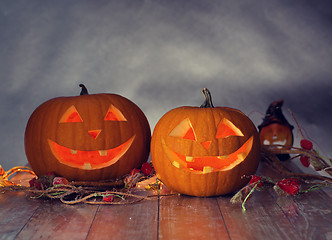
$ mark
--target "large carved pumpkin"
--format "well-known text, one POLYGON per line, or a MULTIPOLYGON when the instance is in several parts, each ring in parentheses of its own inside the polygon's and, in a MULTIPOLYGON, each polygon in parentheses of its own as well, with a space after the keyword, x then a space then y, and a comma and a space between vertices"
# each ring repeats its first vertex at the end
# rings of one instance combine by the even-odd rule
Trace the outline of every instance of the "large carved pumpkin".
POLYGON ((195 196, 213 196, 227 194, 236 191, 245 185, 249 180, 248 176, 254 174, 259 164, 259 140, 256 128, 249 118, 240 111, 232 108, 222 107, 213 107, 210 94, 207 89, 203 89, 203 92, 206 97, 205 103, 200 108, 196 107, 180 107, 167 112, 157 123, 152 136, 151 145, 151 152, 152 162, 155 168, 157 175, 166 186, 180 193, 195 196))
POLYGON ((53 172, 70 180, 85 180, 92 181, 122 177, 131 170, 140 166, 147 160, 149 153, 149 147, 151 135, 149 124, 143 112, 131 101, 119 95, 113 94, 88 94, 84 85, 79 85, 83 88, 80 96, 54 98, 40 105, 32 114, 27 124, 25 134, 25 149, 27 158, 32 168, 38 176, 53 172))

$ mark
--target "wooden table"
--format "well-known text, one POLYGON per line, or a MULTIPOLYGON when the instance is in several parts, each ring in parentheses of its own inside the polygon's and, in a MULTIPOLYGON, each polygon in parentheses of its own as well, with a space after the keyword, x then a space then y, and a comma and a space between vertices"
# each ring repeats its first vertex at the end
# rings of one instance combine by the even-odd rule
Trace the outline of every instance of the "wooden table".
MULTIPOLYGON (((61 203, 57 200, 33 199, 21 192, 12 192, 0 194, 0 239, 91 239, 191 239, 292 239, 332 239, 332 210, 331 191, 320 190, 293 197, 279 197, 272 191, 256 192, 246 205, 247 211, 243 212, 241 206, 230 203, 230 196, 203 198, 176 195, 172 196, 156 198, 152 200, 144 200, 138 203, 129 205, 90 205, 86 204, 66 205, 61 203)), ((278 175, 263 163, 260 166, 258 174, 278 175)))

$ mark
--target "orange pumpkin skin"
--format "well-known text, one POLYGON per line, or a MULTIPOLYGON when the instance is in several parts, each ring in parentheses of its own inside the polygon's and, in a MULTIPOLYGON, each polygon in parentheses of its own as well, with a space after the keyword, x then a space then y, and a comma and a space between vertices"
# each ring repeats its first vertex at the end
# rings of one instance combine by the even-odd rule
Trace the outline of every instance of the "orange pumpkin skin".
POLYGON ((53 172, 70 180, 95 181, 122 177, 133 169, 138 167, 147 161, 149 155, 151 134, 149 124, 143 112, 131 101, 119 95, 113 94, 88 94, 80 96, 54 98, 40 105, 32 114, 27 124, 25 134, 25 152, 30 165, 38 176, 53 172))
POLYGON ((209 108, 187 107, 179 107, 168 112, 158 121, 153 132, 151 143, 151 152, 152 162, 158 177, 169 188, 183 194, 195 196, 215 196, 231 193, 243 187, 249 180, 248 176, 254 174, 257 169, 259 162, 259 152, 260 144, 258 134, 256 128, 249 118, 238 110, 224 107, 209 108), (220 123, 224 121, 233 123, 241 132, 243 136, 228 136, 216 133, 223 131, 220 123), (228 156, 241 154, 238 151, 240 148, 242 152, 247 152, 245 158, 241 161, 232 163, 232 159, 228 159, 228 164, 217 163, 213 168, 204 165, 204 161, 212 165, 216 161, 223 161, 228 156), (184 119, 190 120, 194 134, 189 131, 185 134, 179 134, 179 123, 183 124, 184 119), (193 161, 201 161, 200 164, 192 164, 193 161), (221 155, 223 159, 216 157, 221 155), (180 137, 184 135, 184 139, 180 137))

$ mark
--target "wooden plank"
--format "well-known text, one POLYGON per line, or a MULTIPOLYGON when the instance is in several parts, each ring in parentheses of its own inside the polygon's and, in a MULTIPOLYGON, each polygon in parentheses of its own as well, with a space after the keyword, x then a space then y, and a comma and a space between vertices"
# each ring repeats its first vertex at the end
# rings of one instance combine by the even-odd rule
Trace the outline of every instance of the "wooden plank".
MULTIPOLYGON (((218 197, 218 202, 226 224, 231 239, 272 239, 270 238, 279 239, 298 239, 299 235, 293 227, 282 209, 277 203, 273 196, 272 190, 268 191, 260 192, 255 191, 250 200, 245 204, 247 211, 243 212, 240 204, 231 204, 230 201, 231 196, 218 197)), ((267 172, 265 164, 260 164, 257 174, 259 175, 270 176, 269 168, 267 172)))
POLYGON ((174 240, 179 239, 229 239, 217 202, 216 198, 203 198, 184 196, 174 196, 172 197, 164 197, 160 199, 159 228, 159 239, 170 239, 174 240))
POLYGON ((218 202, 231 239, 284 239, 282 240, 291 239, 299 239, 299 235, 297 233, 292 227, 289 221, 283 212, 268 192, 255 192, 255 193, 246 205, 246 211, 244 212, 239 204, 230 204, 230 197, 219 197, 218 202))
POLYGON ((292 198, 282 197, 277 198, 278 205, 282 208, 285 213, 287 217, 302 239, 332 239, 332 199, 328 200, 324 192, 320 191, 316 191, 297 196, 292 198))
POLYGON ((157 239, 158 203, 158 199, 152 200, 144 200, 141 202, 135 204, 123 205, 108 205, 100 206, 88 236, 88 239, 110 239, 114 240, 119 239, 123 240, 142 239, 146 240, 153 239, 157 239))
MULTIPOLYGON (((279 196, 271 191, 271 195, 275 201, 285 214, 292 226, 297 232, 302 239, 332 239, 332 199, 322 190, 317 190, 312 192, 291 197, 279 196)), ((277 179, 283 178, 283 176, 273 170, 265 164, 262 173, 277 179)), ((291 162, 282 163, 288 168, 296 172, 301 172, 297 166, 291 162)))
MULTIPOLYGON (((247 211, 243 212, 240 205, 234 205, 229 202, 231 196, 224 196, 216 198, 202 198, 182 196, 163 197, 159 200, 145 200, 139 203, 131 205, 109 206, 101 206, 82 204, 72 205, 65 205, 56 200, 30 199, 23 193, 12 193, 0 194, 0 239, 94 239, 242 239, 332 239, 332 200, 325 192, 320 190, 293 197, 278 197, 274 190, 260 192, 256 192, 246 205, 247 211)), ((281 179, 283 176, 261 164, 258 174, 281 179)), ((144 191, 142 195, 151 193, 144 191)))
MULTIPOLYGON (((321 190, 318 190, 288 198, 282 197, 276 197, 277 202, 279 206, 283 209, 289 220, 293 226, 298 232, 300 236, 304 239, 332 239, 332 199, 325 191, 321 190)), ((289 169, 296 172, 300 172, 299 168, 294 164, 288 162, 283 164, 289 169)))
POLYGON ((325 192, 332 200, 332 188, 327 188, 322 190, 325 192))
POLYGON ((0 194, 0 239, 10 240, 15 238, 29 220, 30 218, 38 208, 40 206, 40 202, 36 200, 28 198, 24 193, 14 192, 9 193, 0 194))
POLYGON ((58 201, 54 200, 46 200, 38 199, 41 201, 41 205, 17 237, 17 239, 73 239, 71 240, 80 239, 85 239, 87 235, 97 210, 99 206, 83 204, 69 205, 62 204, 58 201))

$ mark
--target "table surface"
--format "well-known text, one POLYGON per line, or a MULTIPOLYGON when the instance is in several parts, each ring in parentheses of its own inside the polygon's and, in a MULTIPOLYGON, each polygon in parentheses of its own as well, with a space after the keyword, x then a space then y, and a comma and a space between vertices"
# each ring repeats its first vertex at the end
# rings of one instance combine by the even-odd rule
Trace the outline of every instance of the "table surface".
MULTIPOLYGON (((80 203, 75 205, 65 205, 58 200, 32 199, 23 192, 9 192, 0 194, 0 239, 102 239, 232 239, 320 239, 332 239, 332 195, 331 189, 326 190, 319 190, 293 197, 280 197, 272 190, 258 192, 256 191, 246 205, 247 211, 242 211, 241 205, 229 203, 231 196, 226 196, 203 198, 178 195, 162 197, 127 205, 92 205, 80 203)), ((266 164, 261 163, 257 174, 281 177, 266 164)))

